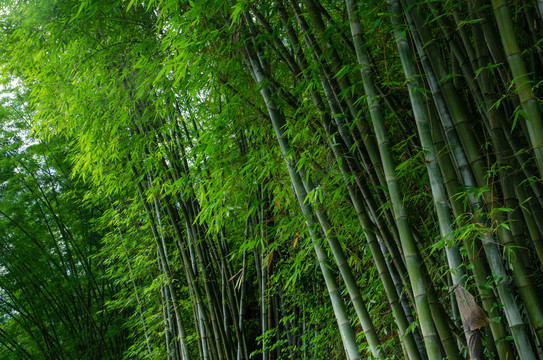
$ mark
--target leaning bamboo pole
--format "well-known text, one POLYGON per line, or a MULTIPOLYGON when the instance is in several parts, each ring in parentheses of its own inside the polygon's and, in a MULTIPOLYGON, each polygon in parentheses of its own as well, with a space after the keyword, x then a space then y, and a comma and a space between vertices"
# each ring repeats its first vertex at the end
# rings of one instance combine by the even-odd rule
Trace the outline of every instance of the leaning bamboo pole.
MULTIPOLYGON (((337 95, 332 91, 339 86, 331 81, 336 81, 324 63, 318 70, 320 82, 329 107, 343 141, 351 154, 351 172, 355 173, 364 171, 367 175, 377 194, 378 199, 382 203, 387 202, 384 193, 380 189, 384 184, 384 178, 378 175, 383 172, 377 168, 373 169, 365 147, 372 146, 367 141, 364 146, 356 146, 357 151, 353 151, 354 140, 351 136, 351 131, 344 131, 341 116, 342 112, 337 95)), ((403 262, 402 254, 394 250, 399 243, 395 223, 389 210, 384 209, 385 219, 376 215, 378 206, 369 189, 360 178, 356 177, 355 179, 360 188, 368 207, 372 220, 376 222, 380 233, 389 248, 395 264, 400 265, 399 261, 403 262)), ((279 2, 279 12, 292 48, 297 49, 295 58, 301 73, 307 81, 312 81, 307 71, 309 67, 304 55, 300 50, 300 43, 288 18, 285 8, 279 2)), ((308 52, 312 54, 313 61, 318 63, 323 56, 317 49, 318 45, 303 16, 300 9, 295 2, 290 1, 301 32, 304 36, 308 52)), ((329 117, 319 92, 312 91, 312 101, 318 112, 323 115, 323 120, 329 117)), ((336 127, 328 121, 323 121, 325 130, 336 127)), ((403 264, 398 269, 406 268, 403 264)), ((405 272, 401 271, 402 279, 405 272)))
MULTIPOLYGON (((439 154, 438 160, 450 202, 453 215, 457 218, 464 213, 464 208, 459 198, 456 196, 460 185, 459 181, 455 172, 455 166, 450 156, 441 131, 441 127, 438 119, 431 117, 432 137, 439 154)), ((476 240, 476 244, 468 244, 464 242, 470 264, 473 266, 473 273, 483 307, 490 319, 499 318, 500 314, 499 310, 495 305, 498 301, 494 295, 493 289, 488 287, 488 279, 490 274, 484 261, 484 254, 480 254, 477 248, 480 247, 480 241, 476 240)), ((498 354, 500 359, 505 360, 514 352, 509 340, 506 340, 507 332, 502 322, 491 321, 489 325, 490 331, 487 335, 487 348, 493 354, 498 354)))
MULTIPOLYGON (((157 244, 158 255, 168 278, 168 282, 167 282, 170 292, 172 304, 173 304, 176 321, 176 329, 178 332, 179 340, 179 344, 183 358, 189 359, 189 352, 186 337, 185 328, 182 319, 176 291, 172 281, 173 276, 167 259, 166 254, 153 218, 153 213, 150 206, 146 200, 146 198, 143 186, 138 180, 137 182, 138 194, 148 216, 151 225, 151 229, 157 244)), ((138 179, 138 174, 136 168, 132 165, 132 172, 134 179, 138 179)))
MULTIPOLYGON (((427 292, 422 271, 420 267, 420 259, 417 247, 412 235, 405 210, 401 202, 401 192, 394 173, 394 167, 389 143, 375 85, 369 75, 369 59, 362 41, 362 30, 360 24, 354 21, 354 1, 349 1, 347 5, 351 18, 351 29, 355 43, 355 48, 361 69, 366 96, 378 144, 381 161, 390 195, 394 215, 399 232, 402 249, 404 253, 408 271, 415 298, 415 305, 419 318, 426 349, 430 359, 441 359, 441 353, 438 339, 427 296, 427 292)), ((392 9, 397 8, 397 4, 388 2, 392 9)))
POLYGON ((445 62, 435 41, 432 41, 432 36, 427 25, 424 20, 424 14, 420 14, 417 9, 412 0, 405 0, 406 8, 410 9, 407 18, 410 25, 417 30, 421 45, 424 44, 422 48, 420 47, 419 53, 424 53, 428 61, 431 65, 431 69, 437 80, 438 87, 430 91, 436 92, 438 89, 442 94, 443 103, 439 106, 446 106, 454 125, 445 130, 451 132, 453 128, 458 134, 463 150, 468 158, 469 164, 479 187, 486 185, 484 163, 480 150, 481 144, 479 144, 472 132, 471 127, 472 120, 466 103, 458 94, 454 86, 453 81, 449 78, 445 62))
MULTIPOLYGON (((496 277, 495 283, 498 290, 499 298, 504 306, 504 310, 507 320, 515 341, 515 345, 521 359, 535 359, 534 355, 531 349, 530 343, 519 308, 513 296, 510 286, 501 279, 507 279, 507 274, 500 254, 496 244, 496 240, 492 234, 483 234, 481 238, 485 252, 487 256, 490 268, 496 277)), ((445 134, 445 136, 451 148, 452 156, 463 183, 469 187, 473 187, 477 186, 473 173, 471 171, 459 137, 454 128, 451 117, 442 94, 439 90, 436 77, 431 67, 427 64, 425 71, 428 77, 432 93, 445 134)), ((472 194, 468 194, 467 198, 469 205, 474 212, 480 206, 472 194)), ((419 49, 420 53, 424 49, 419 49)))
MULTIPOLYGON (((534 276, 528 270, 525 264, 529 261, 525 252, 520 249, 527 249, 527 245, 524 240, 523 229, 525 227, 524 218, 520 212, 518 200, 515 194, 513 182, 507 178, 513 175, 506 173, 509 163, 514 157, 507 140, 503 126, 505 122, 502 112, 489 110, 490 127, 492 132, 491 142, 492 141, 498 165, 505 170, 500 171, 500 177, 504 203, 507 208, 512 209, 506 214, 498 214, 498 218, 503 225, 509 220, 509 229, 502 226, 498 234, 502 245, 511 253, 509 257, 514 278, 523 300, 530 320, 540 343, 543 343, 543 311, 541 302, 536 292, 536 287, 532 280, 534 276)), ((488 61, 488 56, 481 36, 475 38, 476 47, 480 63, 479 64, 482 69, 479 75, 482 90, 487 102, 485 106, 492 106, 498 99, 494 96, 495 90, 488 70, 483 67, 488 61)), ((474 24, 474 29, 477 29, 478 24, 474 24)))
MULTIPOLYGON (((423 86, 418 79, 418 74, 415 69, 414 58, 413 54, 404 33, 397 33, 396 39, 402 65, 407 82, 408 89, 419 135, 425 156, 427 171, 429 178, 440 230, 443 241, 445 241, 445 251, 451 274, 452 282, 453 286, 466 286, 465 274, 459 249, 451 237, 453 229, 451 221, 451 216, 442 175, 437 160, 437 153, 432 138, 428 119, 428 115, 425 108, 423 95, 420 90, 423 86)), ((469 349, 472 358, 476 358, 475 348, 470 346, 469 349)), ((466 330, 465 334, 468 345, 472 334, 466 330)))
POLYGON ((342 148, 341 144, 333 142, 334 137, 330 132, 327 126, 324 126, 326 130, 329 143, 344 178, 347 189, 354 208, 356 212, 374 261, 376 266, 388 300, 392 310, 394 319, 400 331, 401 340, 406 352, 408 359, 414 360, 422 358, 412 332, 408 332, 409 323, 400 303, 400 300, 391 275, 382 252, 376 235, 373 231, 371 223, 361 198, 359 191, 357 192, 354 187, 348 185, 347 177, 350 172, 347 165, 348 160, 343 157, 339 149, 342 148))
POLYGON ((543 174, 543 118, 539 109, 538 101, 532 90, 533 83, 527 70, 517 40, 509 8, 506 0, 492 0, 492 5, 506 57, 513 76, 513 81, 517 89, 522 108, 526 114, 527 118, 520 120, 525 122, 529 132, 529 136, 536 160, 537 165, 541 174, 543 174))

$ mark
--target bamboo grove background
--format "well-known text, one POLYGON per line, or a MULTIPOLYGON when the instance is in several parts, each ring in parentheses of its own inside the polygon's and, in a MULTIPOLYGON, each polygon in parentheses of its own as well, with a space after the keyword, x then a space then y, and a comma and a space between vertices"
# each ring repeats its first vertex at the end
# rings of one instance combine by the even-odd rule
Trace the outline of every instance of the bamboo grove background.
POLYGON ((6 0, 2 6, 1 58, 4 88, 9 90, 2 100, 0 223, 3 229, 0 253, 0 355, 6 359, 360 359, 543 359, 542 267, 543 263, 543 127, 541 102, 543 2, 526 0, 388 1, 50 0, 6 0))

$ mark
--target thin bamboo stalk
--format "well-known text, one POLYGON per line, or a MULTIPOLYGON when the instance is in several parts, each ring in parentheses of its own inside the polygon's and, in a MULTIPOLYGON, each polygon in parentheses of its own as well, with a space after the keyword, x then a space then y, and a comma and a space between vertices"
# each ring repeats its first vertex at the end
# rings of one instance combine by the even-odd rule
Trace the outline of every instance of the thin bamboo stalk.
MULTIPOLYGON (((184 359, 189 359, 189 353, 186 341, 186 335, 184 326, 179 309, 180 309, 175 289, 171 280, 172 279, 172 275, 160 237, 153 218, 152 212, 144 194, 144 190, 141 183, 137 181, 137 187, 140 198, 148 215, 151 226, 151 229, 156 240, 160 259, 162 261, 164 269, 168 278, 168 284, 174 309, 176 320, 176 325, 179 336, 179 343, 181 348, 181 352, 184 359)), ((136 167, 132 166, 132 172, 135 179, 138 179, 136 167)))
MULTIPOLYGON (((331 227, 326 213, 323 209, 317 208, 316 213, 319 222, 331 248, 339 268, 340 268, 341 274, 345 281, 356 311, 363 328, 372 352, 376 357, 380 357, 381 353, 379 349, 379 341, 375 333, 375 329, 367 312, 355 280, 349 268, 341 246, 336 238, 331 235, 331 227)), ((302 179, 309 179, 303 182, 307 193, 311 192, 315 187, 311 182, 310 177, 301 172, 302 179)), ((318 93, 312 92, 312 100, 318 108, 322 108, 322 101, 318 93)), ((322 125, 326 132, 330 129, 331 124, 329 122, 322 125)), ((304 63, 300 68, 305 69, 304 63)), ((333 151, 335 146, 331 145, 333 151)))
POLYGON ((355 335, 348 318, 344 302, 341 298, 337 284, 333 274, 329 267, 326 254, 320 243, 319 237, 316 232, 313 211, 305 201, 307 195, 300 176, 293 168, 291 161, 288 157, 290 146, 287 139, 283 135, 285 122, 281 114, 278 110, 273 99, 272 92, 267 82, 261 67, 259 60, 254 58, 250 51, 247 51, 248 66, 252 69, 255 79, 260 86, 260 91, 266 105, 282 153, 285 158, 285 163, 301 209, 305 217, 308 224, 308 229, 313 240, 314 249, 316 253, 320 268, 325 280, 341 335, 343 344, 349 359, 360 359, 360 354, 357 347, 355 335))
MULTIPOLYGON (((133 287, 141 323, 143 328, 147 352, 149 356, 152 352, 149 337, 148 330, 148 326, 143 315, 142 304, 137 287, 135 282, 135 278, 130 258, 123 234, 121 230, 116 217, 117 227, 122 244, 125 257, 126 257, 127 265, 130 276, 132 287, 133 287)), ((115 208, 111 196, 108 197, 112 210, 115 211, 115 208)))

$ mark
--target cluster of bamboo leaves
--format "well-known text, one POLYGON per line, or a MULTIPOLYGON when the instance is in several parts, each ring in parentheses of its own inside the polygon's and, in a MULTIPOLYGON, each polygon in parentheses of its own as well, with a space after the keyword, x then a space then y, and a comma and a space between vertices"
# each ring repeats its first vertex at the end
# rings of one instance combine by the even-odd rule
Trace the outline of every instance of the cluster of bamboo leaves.
POLYGON ((539 1, 475 0, 450 1, 220 0, 8 0, 3 10, 1 50, 7 53, 2 75, 20 79, 27 95, 34 133, 43 141, 63 141, 73 178, 86 184, 85 204, 99 208, 92 225, 103 234, 95 254, 116 294, 107 304, 107 311, 122 314, 131 339, 124 349, 125 358, 210 359, 348 358, 463 359, 543 359, 543 309, 541 284, 543 259, 543 124, 541 105, 543 4, 539 1))

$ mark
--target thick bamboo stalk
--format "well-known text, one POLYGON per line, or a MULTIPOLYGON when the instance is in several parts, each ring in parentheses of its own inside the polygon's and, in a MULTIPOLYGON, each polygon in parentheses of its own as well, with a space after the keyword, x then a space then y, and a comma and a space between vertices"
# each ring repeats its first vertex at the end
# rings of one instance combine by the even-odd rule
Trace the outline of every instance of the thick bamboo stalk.
MULTIPOLYGON (((446 107, 454 126, 444 128, 446 132, 454 128, 457 132, 464 151, 468 159, 469 164, 477 182, 478 186, 482 187, 486 185, 484 164, 480 149, 480 145, 475 138, 471 130, 471 116, 467 110, 469 108, 465 102, 458 96, 457 92, 448 76, 445 64, 435 43, 432 39, 431 35, 420 14, 415 11, 416 7, 409 7, 411 10, 407 18, 411 25, 417 29, 417 33, 420 38, 420 42, 415 41, 420 56, 427 59, 431 65, 425 68, 425 72, 429 77, 431 73, 436 79, 437 87, 430 88, 433 95, 439 90, 442 94, 441 98, 442 100, 436 107, 446 107)), ((414 4, 409 0, 408 4, 411 6, 414 4)), ((474 77, 471 74, 467 77, 474 77)), ((433 96, 435 102, 436 96, 433 96)))
MULTIPOLYGON (((368 216, 360 199, 364 197, 365 201, 369 195, 362 195, 360 192, 360 183, 357 178, 358 191, 348 183, 347 177, 352 171, 348 166, 350 163, 349 159, 344 155, 348 153, 340 141, 338 143, 332 133, 330 121, 326 119, 326 114, 323 115, 321 120, 331 148, 345 180, 345 185, 348 189, 351 201, 358 215, 360 223, 365 234, 373 257, 379 272, 379 275, 384 286, 387 297, 392 308, 394 317, 400 330, 402 337, 410 358, 414 359, 418 359, 420 355, 417 350, 418 346, 415 344, 411 333, 407 334, 406 331, 409 323, 406 318, 406 314, 398 307, 399 303, 398 295, 395 290, 391 276, 387 269, 386 263, 377 242, 376 237, 370 224, 368 216)), ((398 260, 397 257, 392 256, 393 261, 398 260)), ((371 216, 377 218, 376 212, 371 216)), ((405 269, 402 262, 400 268, 405 269)), ((329 232, 324 227, 323 231, 329 232)), ((393 251, 396 248, 392 247, 393 251)))
MULTIPOLYGON (((360 132, 362 139, 354 139, 363 143, 369 155, 373 166, 376 170, 377 176, 384 187, 385 183, 379 159, 379 151, 374 136, 367 125, 364 121, 358 121, 360 110, 356 104, 351 94, 352 86, 348 76, 342 76, 338 78, 339 88, 347 104, 353 122, 360 132)), ((314 31, 318 36, 319 42, 323 51, 328 58, 332 65, 332 72, 326 75, 331 82, 336 76, 340 68, 341 60, 337 51, 333 46, 328 46, 324 40, 326 28, 319 10, 315 3, 311 0, 303 0, 311 18, 314 31)), ((332 86, 333 90, 337 88, 337 86, 332 86)))
MULTIPOLYGON (((339 268, 346 283, 358 317, 361 323, 372 352, 376 357, 381 357, 381 352, 379 349, 379 341, 375 333, 375 329, 362 301, 361 295, 355 280, 349 268, 341 247, 337 239, 331 235, 331 227, 326 212, 317 208, 316 213, 320 224, 333 252, 339 268)), ((323 127, 328 136, 330 142, 331 137, 329 132, 332 125, 325 113, 322 117, 323 127)), ((319 109, 323 107, 322 100, 317 92, 312 92, 312 100, 319 109)), ((303 182, 308 193, 315 188, 311 183, 310 178, 302 173, 302 178, 309 179, 303 182)), ((330 145, 337 159, 338 158, 336 146, 332 141, 330 145)), ((326 91, 326 82, 323 80, 323 85, 326 91)), ((301 64, 301 68, 305 70, 305 64, 301 64)), ((330 102, 330 106, 333 107, 334 102, 330 102)))
MULTIPOLYGON (((361 294, 355 279, 349 266, 341 245, 338 240, 334 235, 332 227, 329 221, 328 216, 324 209, 315 205, 315 212, 319 223, 331 249, 342 276, 345 282, 356 312, 362 326, 373 356, 379 359, 385 357, 380 349, 380 342, 377 336, 373 322, 367 311, 361 294)), ((302 181, 307 194, 316 189, 310 178, 302 168, 300 170, 301 179, 307 179, 302 181)))
MULTIPOLYGON (((511 150, 505 134, 506 130, 501 126, 505 122, 501 111, 488 111, 492 135, 491 139, 497 159, 497 164, 501 167, 500 176, 505 206, 511 209, 506 216, 498 214, 498 218, 503 223, 509 219, 509 229, 501 227, 499 233, 499 238, 503 245, 510 253, 510 261, 515 281, 519 289, 530 319, 540 343, 543 343, 543 309, 540 301, 535 292, 536 287, 531 280, 534 277, 529 274, 525 264, 529 262, 526 252, 521 249, 527 249, 522 228, 525 220, 521 216, 513 185, 506 172, 514 155, 511 150)), ((491 107, 498 100, 494 95, 495 91, 487 69, 482 69, 479 75, 480 82, 486 102, 484 106, 491 107)), ((475 36, 475 42, 480 66, 483 67, 488 61, 483 41, 481 36, 475 36)), ((478 30, 478 24, 474 24, 474 31, 478 30)))
POLYGON ((529 136, 536 160, 537 165, 540 173, 543 173, 543 118, 539 109, 538 101, 534 95, 532 89, 533 83, 527 70, 521 55, 521 51, 518 44, 509 8, 505 0, 492 0, 492 4, 495 16, 506 57, 513 76, 513 81, 517 89, 522 108, 526 114, 527 119, 520 119, 525 122, 529 132, 529 136))
MULTIPOLYGON (((404 261, 398 258, 403 255, 393 249, 390 235, 399 247, 399 240, 394 220, 389 210, 384 210, 385 220, 377 215, 377 206, 375 200, 367 188, 362 179, 356 177, 355 179, 363 194, 373 220, 379 225, 380 232, 393 257, 394 263, 398 266, 398 261, 404 261)), ((338 86, 331 83, 334 79, 329 79, 319 67, 319 76, 323 90, 331 112, 346 147, 352 150, 355 141, 351 139, 351 132, 345 129, 341 115, 343 111, 340 108, 338 100, 331 89, 338 86)), ((373 169, 364 147, 356 146, 357 151, 351 152, 352 157, 344 159, 350 162, 351 172, 356 173, 365 171, 377 192, 377 196, 383 205, 387 201, 383 193, 379 188, 384 185, 383 179, 378 179, 379 170, 373 169)), ((299 7, 291 1, 301 30, 305 37, 308 49, 313 55, 313 60, 317 63, 322 56, 317 50, 318 46, 305 21, 301 15, 299 7)), ((285 9, 280 5, 280 12, 292 47, 296 49, 300 48, 299 42, 289 21, 285 9)), ((326 110, 319 92, 312 91, 311 99, 317 110, 324 120, 330 117, 326 110)), ((307 72, 308 65, 301 53, 296 58, 303 75, 308 82, 312 80, 307 72)), ((330 130, 336 127, 328 121, 323 121, 323 128, 330 130)), ((341 142, 340 138, 335 140, 341 142)), ((402 265, 399 269, 406 267, 402 265)))
MULTIPOLYGON (((428 301, 416 245, 412 236, 405 211, 401 203, 401 196, 399 187, 394 174, 394 168, 388 140, 381 111, 376 98, 377 95, 372 83, 362 71, 363 80, 365 76, 364 84, 366 91, 366 96, 368 100, 374 128, 379 148, 379 152, 386 180, 389 190, 394 214, 398 228, 403 251, 405 255, 406 262, 409 275, 415 298, 415 303, 418 314, 427 352, 430 359, 439 359, 441 356, 438 340, 431 313, 428 301)), ((367 68, 368 65, 361 56, 362 55, 360 45, 355 43, 355 47, 360 64, 367 68)), ((397 3, 389 2, 389 5, 393 13, 399 11, 397 3)), ((353 39, 357 40, 361 34, 361 29, 355 29, 355 33, 353 39)))
POLYGON ((347 146, 358 163, 359 168, 364 168, 376 190, 379 199, 386 203, 385 197, 380 187, 385 185, 385 181, 380 163, 378 159, 378 151, 374 136, 370 132, 365 122, 357 120, 360 112, 350 93, 352 88, 348 77, 343 76, 338 79, 336 77, 341 66, 340 58, 335 49, 331 48, 322 39, 325 35, 325 27, 316 5, 310 0, 305 1, 313 23, 313 29, 310 28, 298 5, 294 0, 289 1, 294 10, 300 29, 306 40, 306 44, 314 62, 322 64, 318 68, 319 77, 334 119, 347 146), (361 137, 347 128, 354 122, 359 131, 361 137), (347 103, 347 108, 342 104, 347 103), (317 38, 322 40, 317 42, 317 38))

